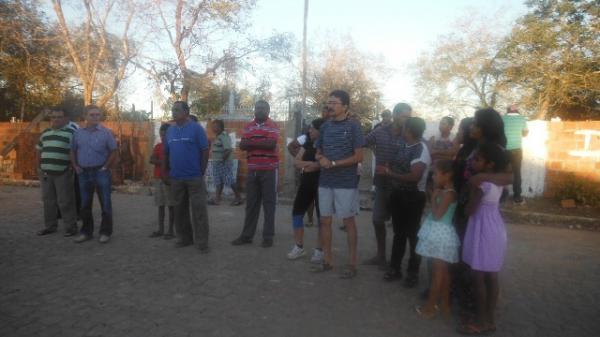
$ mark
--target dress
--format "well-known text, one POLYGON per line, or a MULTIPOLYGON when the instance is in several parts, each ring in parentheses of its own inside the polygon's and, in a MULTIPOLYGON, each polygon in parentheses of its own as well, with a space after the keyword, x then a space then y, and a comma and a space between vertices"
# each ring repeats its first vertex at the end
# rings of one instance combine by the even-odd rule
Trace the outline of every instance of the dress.
POLYGON ((456 263, 459 259, 459 249, 460 243, 459 238, 453 226, 452 221, 457 204, 456 202, 452 202, 448 207, 445 213, 439 220, 435 220, 431 213, 426 217, 418 233, 418 243, 415 251, 421 256, 439 259, 451 263, 456 263))
POLYGON ((479 188, 483 191, 483 195, 477 210, 469 218, 463 246, 463 261, 467 264, 474 270, 488 272, 499 272, 503 264, 507 245, 507 236, 505 226, 499 210, 499 202, 503 188, 488 182, 483 182, 479 188))

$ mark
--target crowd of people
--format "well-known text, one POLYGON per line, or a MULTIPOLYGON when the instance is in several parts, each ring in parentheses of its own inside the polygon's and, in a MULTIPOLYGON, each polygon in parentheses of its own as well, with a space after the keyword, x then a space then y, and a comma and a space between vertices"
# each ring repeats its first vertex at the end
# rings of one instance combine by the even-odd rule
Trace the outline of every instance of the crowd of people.
MULTIPOLYGON (((300 177, 291 217, 294 244, 287 256, 291 261, 306 256, 304 237, 304 216, 313 206, 317 214, 318 236, 311 259, 311 272, 322 273, 334 270, 332 250, 332 217, 341 218, 347 236, 348 262, 340 271, 340 278, 351 279, 357 275, 358 241, 356 218, 359 212, 359 166, 363 159, 363 148, 372 148, 375 158, 374 187, 372 220, 377 251, 364 264, 380 267, 384 282, 402 281, 406 288, 418 286, 421 258, 427 260, 426 303, 415 308, 416 313, 426 318, 451 314, 451 300, 457 301, 463 323, 457 330, 468 335, 495 331, 494 313, 499 291, 498 273, 502 267, 507 244, 506 230, 498 208, 507 185, 513 183, 514 203, 522 202, 520 183, 521 137, 527 133, 524 119, 513 105, 505 117, 492 109, 478 109, 473 116, 460 121, 456 137, 451 139, 454 118, 444 116, 439 125, 439 133, 427 140, 422 139, 427 125, 422 118, 412 116, 412 106, 402 102, 382 114, 383 121, 365 135, 358 120, 350 113, 350 95, 341 89, 330 92, 321 117, 312 120, 307 131, 288 145, 300 177), (391 252, 388 260, 386 223, 391 218, 393 233, 391 252), (403 264, 405 252, 408 256, 405 270, 403 264), (424 218, 423 213, 429 202, 429 210, 424 218)), ((236 195, 232 205, 237 206, 243 203, 232 167, 233 146, 221 120, 211 121, 215 137, 211 144, 203 127, 192 118, 186 102, 178 101, 172 107, 172 121, 159 127, 161 142, 155 146, 150 161, 154 166, 154 198, 158 211, 158 229, 149 236, 176 240, 175 247, 195 246, 202 254, 209 252, 209 226, 207 205, 221 203, 223 187, 230 187, 236 195), (204 177, 210 155, 216 186, 216 197, 208 199, 204 177), (166 209, 169 213, 167 231, 165 225, 166 209)), ((92 211, 93 194, 96 190, 103 210, 98 242, 108 243, 113 231, 111 196, 111 166, 116 158, 117 143, 111 131, 101 125, 102 110, 92 104, 84 109, 85 127, 70 124, 64 108, 56 107, 49 112, 51 127, 42 133, 38 146, 45 226, 37 235, 56 233, 60 217, 65 224, 65 236, 76 236, 75 243, 90 241, 94 234, 92 211), (77 224, 78 210, 83 224, 78 230, 77 224), (76 205, 79 192, 82 206, 76 205)), ((263 210, 262 248, 272 247, 275 233, 279 127, 269 118, 270 108, 267 101, 256 101, 254 119, 244 127, 238 148, 246 153, 247 163, 245 215, 240 235, 230 243, 237 246, 252 243, 256 232, 261 206, 263 210)))

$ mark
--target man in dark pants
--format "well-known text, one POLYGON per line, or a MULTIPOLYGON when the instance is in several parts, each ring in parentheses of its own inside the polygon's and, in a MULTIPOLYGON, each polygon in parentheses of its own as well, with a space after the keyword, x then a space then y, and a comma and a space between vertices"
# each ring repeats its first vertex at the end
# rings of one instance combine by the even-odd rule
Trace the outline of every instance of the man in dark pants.
POLYGON ((522 191, 522 187, 521 170, 523 154, 522 149, 522 137, 526 137, 528 134, 527 123, 527 118, 519 113, 517 106, 513 104, 507 109, 507 113, 502 117, 504 124, 505 135, 507 140, 506 150, 509 151, 513 176, 513 199, 514 203, 520 204, 524 202, 521 195, 522 191))
POLYGON ((279 127, 269 118, 270 106, 266 101, 261 100, 255 103, 255 119, 245 126, 240 144, 240 149, 247 152, 248 174, 246 180, 246 212, 243 230, 240 237, 232 241, 233 246, 251 243, 257 228, 261 202, 264 210, 263 238, 262 247, 268 248, 273 245, 275 211, 276 205, 276 187, 278 162, 277 141, 279 134, 279 127))
POLYGON ((112 177, 110 169, 116 158, 117 152, 117 146, 116 141, 111 131, 101 125, 102 115, 100 108, 94 105, 89 105, 84 108, 86 126, 75 131, 71 147, 71 162, 78 175, 82 200, 81 216, 83 224, 80 231, 80 235, 75 239, 76 244, 92 239, 94 230, 92 207, 94 190, 98 193, 102 211, 99 243, 108 243, 113 231, 113 221, 111 195, 111 181, 112 177))
POLYGON ((206 186, 204 180, 204 173, 207 166, 209 146, 207 137, 203 128, 190 117, 188 104, 182 101, 178 101, 173 104, 172 113, 175 124, 167 129, 166 141, 164 145, 165 158, 162 162, 162 177, 165 184, 170 185, 175 209, 175 224, 178 241, 174 243, 176 247, 184 247, 194 243, 199 251, 204 254, 209 252, 208 241, 209 229, 207 209, 207 199, 206 186), (190 218, 190 203, 192 212, 190 218))

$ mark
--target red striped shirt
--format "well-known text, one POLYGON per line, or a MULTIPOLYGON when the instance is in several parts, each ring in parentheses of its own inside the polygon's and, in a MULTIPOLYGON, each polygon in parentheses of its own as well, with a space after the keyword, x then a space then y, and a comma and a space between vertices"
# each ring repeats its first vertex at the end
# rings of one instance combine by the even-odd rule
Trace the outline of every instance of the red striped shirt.
MULTIPOLYGON (((279 135, 279 129, 276 123, 269 119, 267 119, 264 123, 260 124, 254 120, 246 125, 243 131, 242 138, 247 139, 251 145, 253 141, 261 141, 271 139, 277 142, 279 135)), ((278 153, 276 146, 273 150, 255 149, 247 150, 247 154, 248 170, 273 170, 278 168, 278 153)))

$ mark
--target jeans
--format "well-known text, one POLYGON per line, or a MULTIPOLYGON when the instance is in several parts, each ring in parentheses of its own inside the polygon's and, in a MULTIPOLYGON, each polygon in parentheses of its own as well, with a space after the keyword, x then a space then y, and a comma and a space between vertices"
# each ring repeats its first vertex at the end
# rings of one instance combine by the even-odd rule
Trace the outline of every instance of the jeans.
POLYGON ((111 180, 112 176, 110 170, 100 170, 100 168, 85 168, 78 176, 82 202, 81 211, 81 216, 83 224, 80 233, 93 237, 94 229, 94 222, 92 213, 93 197, 95 190, 97 192, 101 206, 102 214, 101 226, 99 231, 100 235, 112 235, 113 225, 111 195, 111 180))

